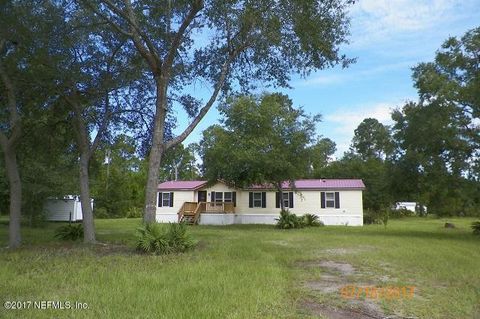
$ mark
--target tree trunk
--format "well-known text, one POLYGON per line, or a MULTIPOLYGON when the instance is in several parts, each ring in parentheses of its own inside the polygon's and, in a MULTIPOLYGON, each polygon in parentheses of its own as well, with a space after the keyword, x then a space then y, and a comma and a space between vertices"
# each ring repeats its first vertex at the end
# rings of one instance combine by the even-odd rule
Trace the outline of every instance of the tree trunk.
POLYGON ((93 215, 91 204, 89 184, 89 158, 88 154, 81 154, 80 159, 79 168, 80 176, 80 199, 82 207, 82 211, 84 234, 84 243, 95 243, 95 231, 93 215))
POLYGON ((9 232, 9 248, 16 248, 20 246, 21 242, 20 226, 22 194, 21 183, 15 149, 10 147, 4 147, 4 156, 6 167, 6 171, 9 184, 10 198, 10 209, 9 232))
POLYGON ((164 135, 166 111, 166 100, 167 88, 165 79, 160 79, 157 83, 157 88, 156 92, 157 96, 156 105, 156 113, 154 123, 154 128, 152 145, 149 156, 148 174, 147 179, 145 200, 144 223, 150 223, 155 222, 156 218, 156 207, 159 172, 161 161, 165 150, 164 135))
POLYGON ((84 231, 84 243, 95 243, 95 231, 93 215, 90 198, 89 177, 89 165, 91 154, 89 138, 87 127, 84 121, 83 115, 80 108, 74 100, 71 104, 75 113, 75 117, 77 146, 80 152, 79 171, 80 193, 80 199, 82 207, 82 220, 84 231))

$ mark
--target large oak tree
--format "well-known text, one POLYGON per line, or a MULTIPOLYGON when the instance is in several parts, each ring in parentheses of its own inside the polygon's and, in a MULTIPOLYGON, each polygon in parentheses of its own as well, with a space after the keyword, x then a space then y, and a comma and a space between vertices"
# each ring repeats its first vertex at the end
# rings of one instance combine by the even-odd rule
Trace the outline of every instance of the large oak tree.
POLYGON ((323 1, 306 0, 284 1, 195 0, 191 1, 170 1, 160 4, 156 1, 105 0, 97 1, 81 0, 80 2, 106 21, 120 36, 129 38, 145 62, 145 69, 150 75, 155 87, 156 101, 152 143, 149 154, 149 164, 146 188, 144 221, 149 222, 155 221, 156 198, 159 167, 166 151, 182 142, 191 133, 222 93, 237 88, 249 89, 257 83, 265 81, 276 85, 287 86, 291 72, 304 74, 338 64, 346 65, 352 61, 339 54, 339 45, 346 42, 349 27, 345 9, 354 1, 345 0, 323 1), (177 137, 165 139, 165 129, 168 112, 176 105, 182 105, 192 120, 177 137), (212 88, 206 101, 200 101, 187 93, 198 82, 212 88))

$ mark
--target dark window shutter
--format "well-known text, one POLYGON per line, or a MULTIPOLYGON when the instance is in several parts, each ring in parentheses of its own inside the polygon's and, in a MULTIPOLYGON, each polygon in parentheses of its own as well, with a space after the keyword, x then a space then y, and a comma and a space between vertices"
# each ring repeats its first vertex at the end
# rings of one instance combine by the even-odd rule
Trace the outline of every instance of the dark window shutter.
POLYGON ((293 192, 289 192, 289 206, 290 208, 294 208, 294 195, 293 197, 294 193, 293 192))
POLYGON ((335 192, 335 208, 338 208, 336 209, 340 208, 340 203, 339 192, 335 192))
POLYGON ((158 207, 162 207, 162 192, 159 192, 158 195, 158 207))
POLYGON ((213 190, 211 193, 211 202, 215 202, 215 193, 213 190))
POLYGON ((173 207, 174 205, 174 193, 172 192, 170 192, 170 207, 173 207))
POLYGON ((253 208, 253 192, 249 192, 249 207, 252 208, 253 208))
POLYGON ((232 200, 235 208, 236 206, 236 192, 233 192, 232 195, 232 200))
POLYGON ((325 192, 321 192, 321 208, 326 208, 326 203, 325 192))
POLYGON ((266 208, 266 192, 262 192, 262 208, 266 208))
POLYGON ((280 208, 280 192, 276 192, 276 200, 275 198, 276 204, 276 208, 280 208))

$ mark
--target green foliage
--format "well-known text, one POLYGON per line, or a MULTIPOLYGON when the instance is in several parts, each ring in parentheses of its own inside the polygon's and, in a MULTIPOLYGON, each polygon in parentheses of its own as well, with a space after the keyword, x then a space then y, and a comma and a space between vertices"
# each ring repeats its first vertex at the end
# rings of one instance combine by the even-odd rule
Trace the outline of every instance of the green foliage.
POLYGON ((393 218, 397 218, 410 217, 415 215, 415 213, 410 210, 403 208, 399 208, 401 209, 394 209, 390 210, 390 217, 393 218))
POLYGON ((480 221, 477 221, 472 223, 471 227, 473 230, 473 234, 478 235, 480 235, 480 221))
POLYGON ((204 164, 203 169, 206 177, 210 180, 221 179, 229 183, 239 185, 249 185, 259 183, 270 183, 276 186, 283 181, 289 181, 303 177, 308 170, 310 164, 309 157, 310 153, 309 146, 315 139, 315 126, 319 120, 319 116, 309 116, 300 108, 295 110, 291 100, 284 94, 265 94, 261 96, 241 96, 227 101, 220 109, 223 116, 222 126, 217 125, 209 127, 203 134, 200 153, 204 164))
POLYGON ((365 225, 374 224, 381 224, 381 222, 379 214, 377 211, 374 211, 370 209, 366 209, 364 212, 363 218, 363 222, 365 225))
POLYGON ((324 226, 323 222, 319 220, 318 216, 314 214, 305 214, 302 216, 303 222, 303 224, 307 227, 313 227, 324 226))
POLYGON ((305 226, 303 218, 296 215, 292 213, 287 210, 283 210, 280 212, 280 216, 277 220, 276 218, 277 222, 276 227, 282 229, 293 229, 302 228, 305 226))
POLYGON ((81 223, 77 223, 79 224, 70 224, 57 228, 55 232, 55 236, 57 239, 66 240, 70 240, 75 241, 79 239, 82 239, 84 234, 83 228, 83 224, 81 223))
POLYGON ((95 217, 100 218, 118 218, 128 216, 134 216, 131 213, 142 208, 144 204, 144 192, 146 177, 146 161, 138 157, 134 139, 125 135, 120 135, 115 138, 114 143, 107 148, 99 150, 95 155, 95 159, 92 164, 91 174, 92 176, 92 195, 95 199, 95 217))
POLYGON ((388 127, 385 126, 376 119, 372 118, 365 118, 355 130, 351 148, 357 154, 364 160, 372 158, 383 159, 393 151, 393 145, 388 127))
POLYGON ((125 218, 140 218, 144 215, 143 214, 142 210, 136 207, 132 207, 132 208, 128 210, 126 216, 125 214, 125 218))
POLYGON ((93 210, 94 217, 100 219, 110 218, 113 217, 109 215, 106 208, 104 207, 94 207, 94 212, 93 210))
POLYGON ((166 226, 156 223, 147 223, 137 229, 137 249, 146 253, 150 253, 160 255, 172 253, 181 253, 196 247, 196 242, 187 231, 187 226, 183 223, 171 223, 166 226))
POLYGON ((381 221, 385 228, 386 229, 390 218, 391 212, 391 210, 387 208, 388 209, 382 209, 379 216, 381 221))

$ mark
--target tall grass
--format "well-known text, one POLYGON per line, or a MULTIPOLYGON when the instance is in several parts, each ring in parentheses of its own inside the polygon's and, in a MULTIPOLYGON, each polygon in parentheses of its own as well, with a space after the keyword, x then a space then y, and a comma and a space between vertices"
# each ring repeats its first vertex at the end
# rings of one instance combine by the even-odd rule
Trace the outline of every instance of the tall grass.
MULTIPOLYGON (((44 229, 25 228, 23 234, 27 246, 16 251, 0 250, 0 301, 14 300, 27 301, 51 300, 76 301, 88 304, 89 310, 0 310, 0 318, 292 318, 308 317, 301 308, 303 298, 323 298, 302 288, 302 281, 315 279, 322 274, 319 270, 309 270, 298 265, 301 260, 334 260, 352 264, 365 282, 373 284, 412 284, 418 287, 413 300, 385 301, 380 304, 390 313, 395 312, 420 318, 473 318, 480 296, 480 264, 479 237, 473 235, 470 227, 472 219, 452 219, 457 229, 443 229, 444 220, 408 218, 400 220, 391 220, 387 229, 382 226, 306 228, 291 232, 280 231, 271 226, 236 225, 227 227, 197 226, 187 228, 199 242, 197 249, 183 254, 162 256, 138 254, 135 249, 136 245, 135 229, 141 224, 139 219, 96 220, 98 240, 109 245, 86 246, 80 243, 62 242, 52 239, 58 224, 50 224, 44 229), (338 253, 342 249, 348 253, 338 253)), ((7 238, 7 225, 0 224, 0 243, 5 246, 7 238)))

